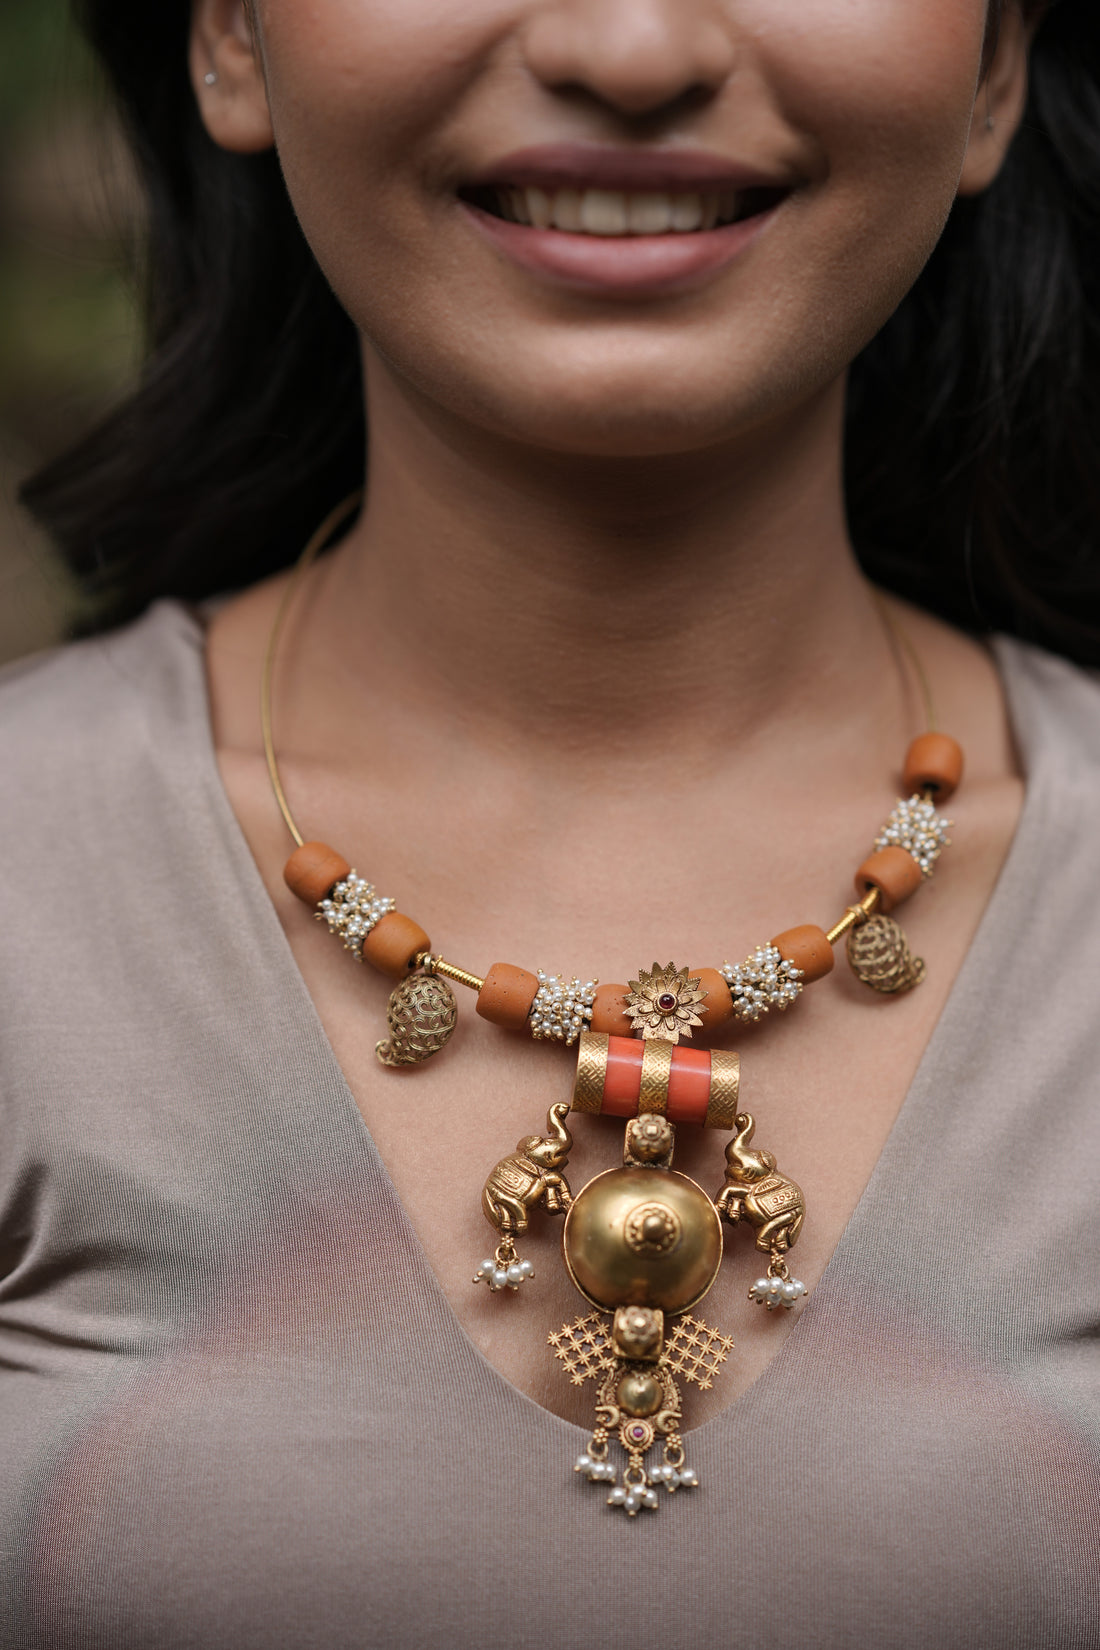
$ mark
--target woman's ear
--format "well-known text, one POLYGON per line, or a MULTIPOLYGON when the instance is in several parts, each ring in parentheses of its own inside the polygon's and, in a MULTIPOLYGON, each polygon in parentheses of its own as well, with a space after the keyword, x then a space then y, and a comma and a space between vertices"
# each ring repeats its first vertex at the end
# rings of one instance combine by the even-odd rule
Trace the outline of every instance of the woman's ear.
POLYGON ((1028 57, 1032 33, 1024 19, 1018 0, 1008 0, 1001 17, 996 45, 978 91, 966 155, 958 188, 959 195, 970 196, 981 193, 994 181, 1022 119, 1028 92, 1028 57))
POLYGON ((256 153, 270 148, 274 140, 260 53, 249 0, 193 0, 190 45, 190 72, 203 122, 212 140, 224 149, 240 153, 256 153))

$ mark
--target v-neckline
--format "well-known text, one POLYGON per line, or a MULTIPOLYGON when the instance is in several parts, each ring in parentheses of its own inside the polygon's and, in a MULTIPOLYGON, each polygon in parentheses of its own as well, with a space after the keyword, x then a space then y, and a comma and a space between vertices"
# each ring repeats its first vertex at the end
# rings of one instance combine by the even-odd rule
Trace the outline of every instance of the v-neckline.
MULTIPOLYGON (((773 1385, 782 1382, 830 1310, 841 1277, 862 1234, 870 1207, 880 1202, 906 1137, 919 1127, 921 1098, 937 1089, 936 1070, 943 1065, 958 1006, 984 974, 992 980, 998 951, 997 930, 1042 825, 1041 788, 1033 782, 1038 753, 1026 735, 1022 701, 1027 686, 1016 678, 1016 642, 997 637, 994 649, 1009 721, 1021 763, 1026 790, 1013 837, 993 889, 880 1152, 823 1271, 787 1337, 757 1376, 727 1405, 684 1435, 697 1444, 734 1424, 773 1385)), ((340 1065, 227 793, 218 764, 205 659, 205 629, 201 615, 182 604, 157 604, 183 620, 193 647, 196 743, 195 768, 222 828, 210 850, 229 853, 234 878, 260 927, 268 929, 268 962, 280 970, 288 1003, 295 1003, 300 1026, 306 1022, 327 1066, 328 1085, 352 1115, 350 1122, 400 1214, 409 1251, 448 1324, 475 1364, 509 1396, 579 1441, 589 1430, 556 1414, 523 1391, 488 1359, 466 1328, 444 1290, 340 1065)), ((294 1024, 287 1022, 287 1036, 295 1036, 294 1024)))

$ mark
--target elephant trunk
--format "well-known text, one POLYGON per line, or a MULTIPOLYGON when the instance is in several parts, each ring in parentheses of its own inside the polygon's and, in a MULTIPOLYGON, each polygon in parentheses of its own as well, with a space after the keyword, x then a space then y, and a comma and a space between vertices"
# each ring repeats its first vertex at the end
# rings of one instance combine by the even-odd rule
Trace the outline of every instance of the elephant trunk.
POLYGON ((557 1141, 567 1152, 571 1150, 573 1143, 573 1137, 565 1124, 565 1120, 570 1108, 567 1103, 557 1102, 550 1108, 547 1118, 547 1136, 557 1141))
POLYGON ((730 1166, 746 1167, 745 1156, 755 1129, 755 1120, 751 1114, 739 1114, 736 1120, 739 1126, 736 1132, 725 1148, 725 1157, 730 1166))

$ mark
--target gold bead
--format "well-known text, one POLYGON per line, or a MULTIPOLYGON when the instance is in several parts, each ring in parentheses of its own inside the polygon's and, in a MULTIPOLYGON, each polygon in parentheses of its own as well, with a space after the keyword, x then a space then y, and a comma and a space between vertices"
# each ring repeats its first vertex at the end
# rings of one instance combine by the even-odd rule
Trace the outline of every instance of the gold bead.
POLYGON ((453 1033, 457 1019, 457 1005, 453 990, 443 977, 417 973, 404 981, 391 994, 387 1011, 390 1039, 376 1044, 376 1053, 380 1062, 388 1068, 421 1063, 440 1051, 453 1033))
POLYGON ((687 1177, 670 1170, 626 1167, 600 1174, 580 1192, 568 1213, 563 1239, 566 1264, 575 1285, 593 1305, 606 1309, 630 1305, 658 1308, 665 1312, 681 1312, 693 1306, 710 1289, 722 1260, 722 1231, 716 1208, 701 1187, 687 1177))
POLYGON ((663 1401, 664 1391, 662 1384, 655 1375, 644 1371, 628 1371, 619 1382, 616 1395, 619 1407, 627 1415, 633 1417, 647 1417, 656 1413, 663 1401))
POLYGON ((902 994, 920 984, 926 974, 924 961, 912 957, 904 931, 894 918, 881 914, 871 916, 866 922, 852 931, 847 942, 847 954, 850 965, 858 980, 881 994, 902 994))

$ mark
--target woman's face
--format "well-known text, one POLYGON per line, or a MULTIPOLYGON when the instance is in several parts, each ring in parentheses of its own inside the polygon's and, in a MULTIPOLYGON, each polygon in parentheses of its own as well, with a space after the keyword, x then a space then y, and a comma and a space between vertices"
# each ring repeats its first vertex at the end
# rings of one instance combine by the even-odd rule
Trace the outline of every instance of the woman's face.
POLYGON ((1011 27, 994 81, 981 86, 986 0, 441 0, 256 0, 254 55, 240 0, 197 0, 192 66, 210 131, 230 148, 260 148, 274 136, 296 211, 324 271, 364 337, 369 381, 380 375, 483 427, 562 451, 645 453, 717 445, 824 392, 898 304, 933 248, 959 186, 980 188, 993 174, 1023 93, 1021 30, 1011 27))

